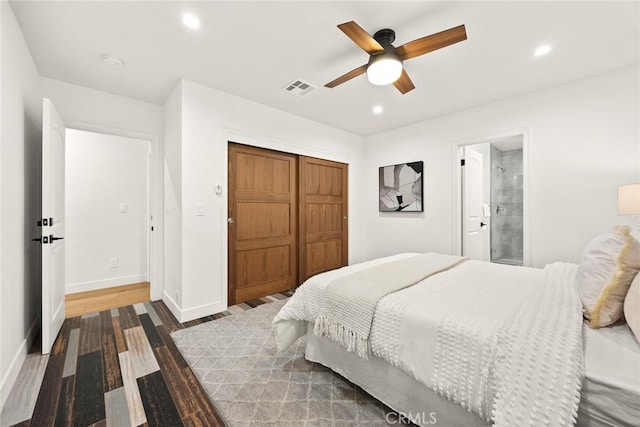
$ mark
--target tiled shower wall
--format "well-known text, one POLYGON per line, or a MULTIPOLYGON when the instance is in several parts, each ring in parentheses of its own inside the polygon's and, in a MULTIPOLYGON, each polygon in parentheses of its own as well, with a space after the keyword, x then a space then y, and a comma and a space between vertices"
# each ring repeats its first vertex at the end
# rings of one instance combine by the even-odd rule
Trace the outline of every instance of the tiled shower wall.
POLYGON ((504 263, 522 265, 523 259, 523 149, 518 149, 502 151, 491 145, 491 259, 491 260, 504 263))

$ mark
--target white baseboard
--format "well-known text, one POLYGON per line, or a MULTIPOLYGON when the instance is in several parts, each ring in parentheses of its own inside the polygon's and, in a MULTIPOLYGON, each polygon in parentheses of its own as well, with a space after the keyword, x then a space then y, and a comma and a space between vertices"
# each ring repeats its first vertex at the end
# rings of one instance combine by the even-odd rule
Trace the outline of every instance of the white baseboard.
POLYGON ((25 338, 17 350, 5 374, 0 383, 0 410, 3 408, 25 360, 29 350, 39 330, 40 326, 39 317, 36 317, 29 330, 25 338))
POLYGON ((163 294, 163 301, 178 321, 182 323, 221 312, 228 308, 221 302, 209 303, 186 309, 181 309, 173 299, 165 292, 163 294))
POLYGON ((66 284, 65 289, 66 294, 70 294, 80 292, 89 291, 131 284, 143 282, 148 282, 148 274, 139 274, 135 275, 125 276, 95 281, 66 284))

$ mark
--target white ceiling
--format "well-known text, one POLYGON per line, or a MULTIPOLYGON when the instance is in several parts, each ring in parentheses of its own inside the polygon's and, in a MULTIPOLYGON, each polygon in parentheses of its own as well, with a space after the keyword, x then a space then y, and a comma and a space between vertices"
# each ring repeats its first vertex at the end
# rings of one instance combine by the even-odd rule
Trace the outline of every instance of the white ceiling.
POLYGON ((180 77, 357 134, 369 135, 433 117, 640 63, 640 2, 381 2, 377 1, 329 2, 290 1, 286 2, 213 2, 14 1, 10 2, 41 75, 162 105, 180 77), (363 75, 331 90, 322 85, 366 62, 369 57, 335 26, 353 19, 371 34, 384 27, 396 30, 396 46, 420 37, 465 23, 469 40, 405 62, 405 67, 417 88, 403 96, 392 86, 372 86, 363 75), (320 87, 304 98, 282 91, 283 87, 298 77, 320 87), (188 30, 180 19, 186 10, 199 15, 202 25, 199 31, 188 30), (124 66, 118 69, 105 67, 101 58, 104 53, 122 58, 124 66), (554 48, 548 56, 537 58, 532 55, 535 48, 546 42, 554 48), (374 104, 383 105, 384 113, 378 116, 371 113, 374 104))

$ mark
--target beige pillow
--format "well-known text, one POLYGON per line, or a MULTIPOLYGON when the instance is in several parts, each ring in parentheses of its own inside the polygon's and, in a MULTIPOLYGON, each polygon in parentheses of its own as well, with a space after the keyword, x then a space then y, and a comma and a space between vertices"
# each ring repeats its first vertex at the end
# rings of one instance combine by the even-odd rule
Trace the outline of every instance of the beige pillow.
POLYGON ((640 342, 640 274, 637 274, 632 282, 624 302, 624 315, 629 326, 635 335, 637 340, 640 342))
POLYGON ((583 307, 583 312, 591 327, 598 328, 612 324, 622 317, 624 300, 631 283, 640 269, 640 243, 630 235, 630 227, 617 226, 613 232, 597 236, 586 247, 582 255, 576 277, 577 284, 583 307))

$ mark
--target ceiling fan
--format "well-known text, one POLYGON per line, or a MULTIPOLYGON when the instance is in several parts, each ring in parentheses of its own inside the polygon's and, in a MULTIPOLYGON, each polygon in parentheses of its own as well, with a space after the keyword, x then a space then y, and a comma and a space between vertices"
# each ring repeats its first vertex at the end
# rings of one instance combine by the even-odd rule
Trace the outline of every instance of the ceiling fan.
POLYGON ((370 82, 377 85, 393 84, 403 95, 415 88, 413 83, 403 68, 403 61, 440 49, 467 39, 465 26, 462 25, 414 40, 398 47, 392 45, 395 39, 395 32, 390 29, 383 29, 376 32, 373 37, 353 21, 338 25, 338 28, 342 31, 357 45, 370 55, 368 63, 352 70, 325 85, 325 87, 332 88, 356 77, 366 72, 370 82))

